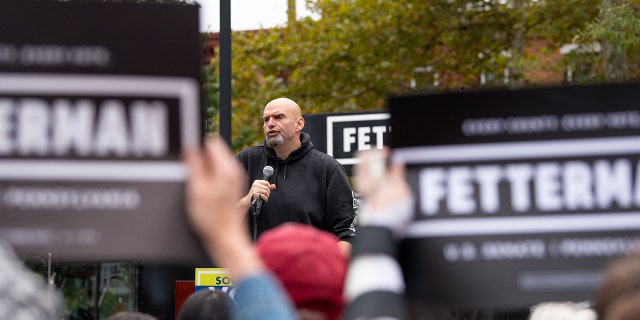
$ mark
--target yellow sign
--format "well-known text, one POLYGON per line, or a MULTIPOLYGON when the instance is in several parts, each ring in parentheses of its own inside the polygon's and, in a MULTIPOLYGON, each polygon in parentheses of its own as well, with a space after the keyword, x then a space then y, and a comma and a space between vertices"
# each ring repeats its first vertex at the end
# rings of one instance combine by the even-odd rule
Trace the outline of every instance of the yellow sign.
POLYGON ((234 286, 230 272, 227 268, 195 268, 195 287, 204 286, 212 286, 225 287, 234 286))

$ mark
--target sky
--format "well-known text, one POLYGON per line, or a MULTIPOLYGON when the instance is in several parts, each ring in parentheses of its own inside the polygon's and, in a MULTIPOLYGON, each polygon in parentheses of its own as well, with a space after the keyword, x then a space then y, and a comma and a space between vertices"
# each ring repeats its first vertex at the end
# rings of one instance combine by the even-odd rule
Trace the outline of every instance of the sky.
MULTIPOLYGON (((268 28, 284 24, 287 19, 286 13, 287 7, 287 0, 230 0, 231 4, 231 29, 235 31, 265 28, 268 28)), ((219 32, 220 28, 220 0, 199 0, 200 7, 200 32, 219 32)), ((309 15, 305 7, 305 0, 296 0, 297 14, 299 17, 309 15)))

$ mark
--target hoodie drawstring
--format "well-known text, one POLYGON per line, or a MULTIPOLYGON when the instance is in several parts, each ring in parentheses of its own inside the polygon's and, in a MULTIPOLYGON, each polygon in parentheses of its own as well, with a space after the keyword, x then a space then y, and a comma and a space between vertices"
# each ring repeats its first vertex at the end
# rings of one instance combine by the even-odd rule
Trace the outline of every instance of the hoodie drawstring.
POLYGON ((288 163, 285 163, 284 171, 283 180, 286 181, 286 177, 288 165, 288 163))
MULTIPOLYGON (((280 162, 276 162, 278 163, 275 163, 275 168, 274 172, 272 176, 273 178, 273 182, 270 183, 274 184, 278 184, 276 183, 277 181, 278 173, 280 162)), ((284 162, 284 169, 283 180, 286 181, 286 176, 287 172, 288 164, 287 162, 284 162)), ((269 164, 265 163, 265 166, 269 164)))

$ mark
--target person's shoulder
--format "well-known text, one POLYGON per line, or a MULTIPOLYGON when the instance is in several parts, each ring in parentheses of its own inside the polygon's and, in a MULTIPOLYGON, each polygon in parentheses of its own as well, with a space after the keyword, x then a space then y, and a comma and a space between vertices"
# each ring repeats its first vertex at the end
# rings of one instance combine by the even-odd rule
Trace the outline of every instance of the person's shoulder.
POLYGON ((240 152, 253 152, 260 151, 264 149, 264 145, 253 145, 255 146, 251 146, 243 148, 240 152))
POLYGON ((263 156, 265 156, 264 147, 262 146, 252 146, 241 150, 241 151, 236 154, 235 158, 245 166, 245 170, 251 164, 259 163, 257 162, 263 163, 264 161, 263 156))
POLYGON ((328 170, 331 172, 343 172, 346 176, 346 172, 342 164, 338 160, 324 152, 319 150, 314 149, 309 153, 311 154, 310 158, 316 168, 324 168, 324 170, 328 170))
POLYGON ((339 163, 336 159, 324 152, 315 148, 311 150, 310 154, 316 159, 322 161, 324 161, 330 164, 339 164, 339 163))
POLYGON ((257 154, 260 154, 264 152, 264 146, 262 145, 256 145, 254 146, 246 147, 237 153, 237 157, 242 157, 249 156, 257 154))

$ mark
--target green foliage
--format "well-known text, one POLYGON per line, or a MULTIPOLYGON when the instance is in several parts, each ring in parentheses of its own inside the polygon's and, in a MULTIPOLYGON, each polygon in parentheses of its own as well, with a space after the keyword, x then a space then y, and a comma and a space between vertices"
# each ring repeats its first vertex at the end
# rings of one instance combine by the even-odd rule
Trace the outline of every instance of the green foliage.
POLYGON ((600 7, 598 17, 586 25, 583 31, 578 34, 577 40, 583 42, 605 41, 613 43, 616 51, 621 52, 637 47, 640 43, 640 31, 639 6, 628 3, 624 3, 619 5, 611 7, 600 7))
POLYGON ((94 294, 92 291, 92 284, 88 279, 78 278, 66 278, 64 282, 61 285, 60 289, 64 298, 64 306, 69 315, 77 318, 81 317, 81 314, 89 312, 93 307, 93 302, 90 297, 94 294))
POLYGON ((137 286, 137 273, 134 265, 130 263, 111 263, 102 265, 92 264, 57 264, 53 265, 54 271, 55 287, 62 293, 64 307, 65 319, 106 319, 113 314, 119 311, 131 311, 137 308, 136 294, 137 286), (95 312, 99 313, 96 318, 95 312))
POLYGON ((234 32, 232 42, 232 137, 234 150, 261 143, 263 138, 261 116, 264 105, 273 98, 286 96, 298 101, 305 113, 322 113, 373 110, 383 110, 386 96, 391 93, 428 92, 480 86, 482 74, 486 85, 503 86, 527 85, 546 80, 531 76, 531 71, 546 71, 560 75, 569 65, 577 69, 584 66, 584 57, 573 54, 564 56, 559 62, 549 64, 544 59, 558 52, 561 45, 569 43, 582 30, 596 30, 587 23, 608 20, 607 24, 600 23, 603 37, 616 36, 631 47, 637 47, 638 23, 634 6, 599 16, 600 0, 471 0, 395 1, 373 0, 307 0, 306 6, 321 18, 317 20, 307 17, 273 29, 250 32, 234 32), (528 40, 542 40, 546 45, 533 51, 527 51, 528 40), (508 84, 503 81, 505 74, 510 79, 508 84), (627 32, 623 37, 619 31, 625 28, 627 32))
POLYGON ((594 78, 603 79, 607 81, 622 81, 638 76, 637 66, 638 62, 638 46, 640 42, 640 6, 637 0, 626 1, 618 0, 603 0, 598 9, 598 15, 579 30, 574 38, 574 42, 580 45, 583 50, 590 48, 596 43, 599 47, 598 54, 594 56, 592 61, 594 78))
POLYGON ((220 86, 219 76, 216 71, 218 65, 212 64, 204 68, 203 73, 203 94, 204 118, 206 125, 206 132, 215 132, 219 131, 219 117, 220 107, 219 98, 220 86))

